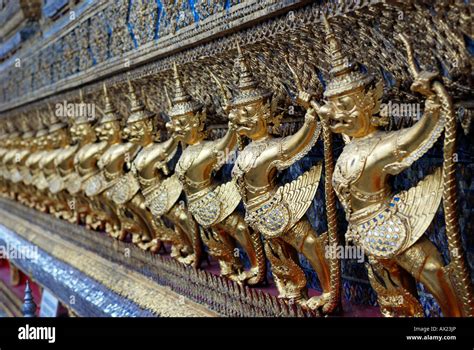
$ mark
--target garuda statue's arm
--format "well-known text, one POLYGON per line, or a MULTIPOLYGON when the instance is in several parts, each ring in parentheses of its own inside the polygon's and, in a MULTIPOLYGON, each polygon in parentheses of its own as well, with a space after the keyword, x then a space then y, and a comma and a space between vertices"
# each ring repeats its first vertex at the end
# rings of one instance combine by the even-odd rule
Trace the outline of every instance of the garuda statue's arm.
POLYGON ((393 153, 391 159, 396 160, 386 165, 383 169, 388 174, 395 175, 407 168, 427 152, 434 144, 443 132, 445 123, 446 116, 445 109, 440 101, 446 100, 439 96, 430 88, 432 81, 437 75, 429 72, 421 72, 419 76, 412 85, 411 89, 424 95, 427 96, 423 115, 419 121, 411 127, 395 132, 390 141, 393 142, 392 151, 393 153))
POLYGON ((305 121, 302 127, 293 135, 283 138, 280 143, 280 156, 276 163, 277 168, 280 170, 288 167, 305 156, 318 140, 322 126, 317 121, 317 111, 311 107, 307 110, 305 117, 305 121))
POLYGON ((232 123, 229 123, 229 127, 226 134, 215 142, 213 147, 215 152, 223 152, 232 150, 235 148, 237 140, 237 135, 236 137, 235 129, 232 123))
POLYGON ((158 145, 159 149, 157 153, 159 154, 155 160, 154 168, 158 170, 162 171, 165 176, 169 175, 170 171, 167 163, 173 158, 176 153, 179 142, 171 135, 170 138, 158 145))
POLYGON ((221 138, 213 142, 212 143, 212 148, 211 150, 213 154, 214 159, 218 162, 212 167, 216 171, 220 169, 227 159, 228 155, 235 149, 237 142, 237 137, 234 126, 230 121, 229 123, 229 127, 226 134, 221 138))

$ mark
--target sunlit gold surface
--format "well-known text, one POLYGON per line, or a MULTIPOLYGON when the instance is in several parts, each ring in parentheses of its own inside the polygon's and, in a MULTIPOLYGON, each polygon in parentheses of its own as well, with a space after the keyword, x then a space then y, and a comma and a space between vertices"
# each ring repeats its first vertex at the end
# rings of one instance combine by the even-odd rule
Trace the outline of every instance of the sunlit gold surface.
MULTIPOLYGON (((443 184, 440 169, 420 182, 412 189, 394 195, 389 185, 389 178, 400 173, 426 152, 440 135, 452 111, 449 97, 433 73, 425 72, 417 73, 410 46, 407 42, 410 63, 415 80, 410 88, 426 97, 424 113, 420 120, 412 127, 389 133, 378 129, 383 121, 378 115, 382 90, 380 83, 374 83, 371 76, 357 71, 348 62, 326 19, 327 38, 333 60, 332 78, 325 93, 327 100, 324 106, 319 109, 319 115, 328 122, 332 131, 346 135, 349 140, 338 160, 333 178, 334 187, 345 210, 349 226, 345 238, 364 248, 366 254, 370 256, 370 280, 378 294, 378 299, 382 312, 387 316, 421 316, 422 312, 417 300, 413 280, 421 282, 436 299, 445 316, 472 316, 472 299, 469 282, 465 279, 462 287, 454 285, 455 275, 461 273, 446 269, 437 248, 423 234, 433 219, 442 198, 443 184)), ((450 235, 459 235, 458 231, 450 235)))
POLYGON ((205 115, 201 108, 186 92, 181 83, 176 66, 174 64, 175 84, 174 96, 170 113, 176 138, 186 146, 176 168, 176 172, 183 185, 187 198, 189 208, 197 222, 201 224, 200 232, 202 241, 208 248, 209 254, 218 260, 222 274, 236 281, 247 283, 252 285, 261 283, 265 277, 265 265, 262 244, 257 234, 252 232, 236 208, 240 201, 240 195, 233 181, 222 184, 216 183, 212 178, 213 172, 219 170, 226 160, 228 155, 234 151, 237 141, 237 137, 234 125, 229 122, 229 127, 224 137, 214 141, 206 141, 203 131, 205 115), (244 271, 236 241, 242 247, 249 258, 251 266, 250 271, 244 271))
MULTIPOLYGON (((322 312, 332 312, 340 300, 332 301, 331 288, 339 288, 339 280, 335 281, 335 285, 331 287, 329 263, 325 255, 326 242, 323 235, 319 236, 303 216, 308 208, 317 189, 321 171, 319 164, 290 183, 279 189, 275 181, 277 171, 285 169, 304 156, 319 138, 320 130, 313 109, 307 111, 304 125, 293 135, 283 138, 274 138, 267 130, 273 112, 270 105, 270 94, 259 87, 253 77, 250 66, 239 49, 237 61, 240 76, 238 94, 233 97, 229 118, 240 136, 250 138, 250 143, 239 154, 233 172, 238 184, 247 210, 246 221, 266 238, 266 252, 272 264, 272 269, 281 296, 285 298, 294 298, 311 309, 322 308, 322 312), (297 251, 306 257, 317 274, 323 289, 323 295, 306 300, 306 279, 299 266, 295 254, 292 250, 297 251)), ((302 100, 308 97, 305 93, 301 92, 302 100)))

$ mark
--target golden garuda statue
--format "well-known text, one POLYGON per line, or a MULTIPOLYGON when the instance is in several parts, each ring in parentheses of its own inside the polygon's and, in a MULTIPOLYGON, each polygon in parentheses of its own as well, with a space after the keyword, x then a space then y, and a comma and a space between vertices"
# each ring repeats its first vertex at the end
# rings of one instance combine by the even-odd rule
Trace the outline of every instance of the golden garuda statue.
MULTIPOLYGON (((100 156, 104 151, 107 146, 107 142, 97 142, 97 135, 93 124, 95 121, 91 117, 84 115, 77 115, 72 121, 70 128, 72 142, 77 146, 75 152, 68 157, 63 157, 62 164, 58 163, 58 167, 62 173, 63 187, 68 194, 68 200, 70 209, 75 212, 74 216, 79 224, 83 224, 90 229, 96 229, 107 230, 103 213, 99 206, 97 211, 94 210, 93 200, 89 198, 85 195, 84 188, 85 181, 98 173, 97 162, 100 156)), ((80 89, 80 101, 84 104, 82 93, 80 89)))
MULTIPOLYGON (((250 65, 238 46, 238 56, 236 62, 239 72, 238 92, 231 101, 230 120, 234 125, 239 135, 250 139, 250 143, 240 152, 233 170, 233 175, 236 180, 246 208, 245 221, 265 237, 266 254, 272 265, 273 274, 281 298, 291 298, 313 310, 320 309, 324 313, 332 312, 339 304, 339 293, 340 283, 338 278, 331 279, 331 272, 338 275, 339 265, 337 261, 331 267, 325 255, 325 249, 327 242, 327 234, 318 235, 304 216, 314 197, 320 180, 322 164, 316 165, 293 181, 281 187, 276 184, 277 173, 293 164, 304 156, 311 149, 318 139, 321 129, 313 109, 307 111, 304 124, 295 134, 284 138, 274 138, 267 129, 274 116, 271 106, 271 93, 259 87, 252 73, 250 65), (296 253, 304 254, 316 272, 321 283, 323 294, 306 300, 306 279, 297 259, 296 253)), ((308 100, 308 94, 300 92, 301 101, 308 100)))
POLYGON ((7 187, 8 183, 4 176, 5 170, 4 172, 3 159, 4 155, 8 152, 9 148, 9 136, 7 132, 6 131, 6 123, 4 119, 0 124, 0 193, 3 197, 7 195, 7 187))
MULTIPOLYGON (((49 182, 49 191, 62 203, 66 203, 66 207, 69 211, 68 220, 73 223, 80 224, 81 219, 88 210, 83 206, 87 206, 87 202, 82 201, 74 197, 74 190, 70 191, 71 185, 74 186, 73 182, 76 177, 75 161, 75 157, 80 148, 86 143, 91 141, 92 135, 84 133, 91 129, 89 117, 82 115, 70 116, 68 126, 69 144, 57 151, 54 161, 57 173, 49 182)), ((81 89, 81 103, 84 103, 81 89)))
MULTIPOLYGON (((114 182, 105 176, 105 165, 100 162, 103 155, 117 147, 121 142, 121 119, 111 102, 108 93, 106 85, 103 85, 104 95, 104 109, 100 111, 102 115, 96 123, 94 130, 98 139, 97 143, 90 144, 90 146, 80 150, 75 158, 76 173, 81 177, 83 192, 91 208, 102 224, 108 234, 115 238, 119 238, 123 237, 120 219, 117 213, 117 208, 113 201, 106 196, 105 191, 111 187, 114 182)), ((113 164, 109 166, 113 170, 113 164)))
POLYGON ((12 199, 16 199, 17 195, 16 191, 16 187, 12 181, 12 175, 14 175, 15 165, 15 156, 19 150, 21 142, 21 135, 20 128, 13 120, 9 119, 6 122, 6 127, 8 135, 7 143, 6 141, 5 146, 5 152, 2 158, 2 174, 3 178, 6 183, 6 192, 8 196, 12 199))
POLYGON ((225 137, 212 141, 205 140, 205 135, 203 131, 206 113, 200 103, 194 100, 185 90, 179 77, 176 64, 173 69, 175 84, 173 101, 169 100, 170 108, 169 115, 172 121, 176 137, 185 147, 183 152, 176 166, 176 173, 183 186, 189 208, 197 222, 201 225, 201 237, 208 250, 209 254, 218 260, 222 275, 241 283, 252 285, 262 282, 265 277, 265 262, 261 240, 257 233, 252 233, 245 222, 243 217, 236 209, 241 199, 234 180, 220 185, 212 179, 214 172, 219 170, 227 159, 227 155, 235 149, 237 140, 235 130, 231 122, 225 137), (250 271, 244 271, 235 242, 239 243, 249 258, 251 266, 250 271))
POLYGON ((30 147, 29 154, 25 161, 25 169, 23 172, 22 180, 26 187, 28 194, 28 202, 30 207, 43 212, 47 212, 48 209, 43 201, 43 195, 41 189, 37 186, 40 184, 47 184, 43 174, 40 170, 39 163, 47 151, 47 138, 49 131, 46 121, 46 116, 37 111, 37 130, 35 134, 34 139, 30 147))
POLYGON ((171 256, 184 264, 196 267, 200 265, 202 249, 198 225, 182 201, 179 200, 182 192, 182 186, 177 176, 173 174, 169 164, 176 155, 180 142, 174 133, 174 129, 171 123, 166 124, 169 136, 165 142, 153 142, 154 134, 160 130, 153 130, 153 125, 151 119, 142 124, 137 124, 130 128, 131 134, 140 132, 143 139, 142 148, 134 160, 133 164, 141 191, 141 201, 153 215, 153 219, 160 228, 167 231, 166 235, 161 235, 162 240, 171 244, 171 256), (167 229, 163 220, 164 218, 173 224, 174 230, 167 229))
POLYGON ((61 177, 58 173, 56 162, 58 157, 62 156, 70 151, 71 140, 67 122, 56 116, 49 104, 49 113, 47 118, 48 130, 48 134, 46 138, 46 144, 44 153, 39 161, 39 170, 42 175, 38 179, 36 185, 42 194, 41 199, 49 212, 59 218, 67 220, 74 221, 72 212, 69 207, 67 200, 63 193, 59 194, 61 186, 61 177))
POLYGON ((318 111, 319 116, 327 122, 333 132, 344 135, 347 142, 337 162, 333 178, 334 187, 343 206, 349 223, 345 239, 363 248, 369 259, 369 279, 377 294, 382 313, 387 316, 423 316, 422 308, 416 297, 415 280, 422 283, 438 302, 445 316, 473 316, 473 302, 470 282, 463 259, 456 219, 455 208, 452 203, 455 186, 453 158, 449 154, 453 149, 453 127, 455 123, 451 99, 435 74, 424 71, 419 73, 414 62, 411 48, 403 35, 403 40, 409 49, 409 66, 415 79, 410 89, 426 97, 424 113, 420 120, 411 127, 391 132, 384 131, 379 128, 386 122, 378 113, 383 91, 382 84, 369 74, 360 71, 349 61, 336 38, 326 18, 324 18, 332 66, 331 77, 324 94, 326 102, 318 111), (394 194, 390 186, 390 178, 408 168, 432 147, 445 128, 445 165, 408 190, 394 194), (437 248, 424 234, 437 212, 442 198, 446 217, 448 243, 451 255, 451 263, 446 267, 437 248))
POLYGON ((115 204, 116 212, 120 220, 122 235, 131 234, 133 243, 145 250, 156 252, 160 250, 163 241, 169 234, 170 229, 164 226, 158 226, 151 213, 144 204, 144 198, 140 192, 140 185, 136 176, 136 171, 133 161, 144 146, 151 142, 152 122, 153 115, 145 109, 145 105, 138 100, 132 83, 128 81, 129 90, 128 97, 130 101, 130 113, 126 121, 126 126, 123 130, 123 136, 127 142, 117 143, 103 154, 99 161, 99 165, 102 169, 107 182, 112 183, 104 194, 115 204))
POLYGON ((29 120, 27 115, 22 115, 19 119, 19 127, 22 133, 17 149, 14 155, 12 155, 10 160, 5 164, 6 168, 10 167, 12 168, 10 178, 10 185, 17 195, 17 200, 24 205, 29 205, 29 194, 27 190, 28 182, 30 179, 28 170, 26 166, 26 161, 34 148, 35 133, 34 129, 33 120, 29 120))
POLYGON ((2 164, 4 171, 3 175, 4 179, 8 181, 8 191, 10 198, 18 200, 20 199, 20 194, 21 174, 18 167, 21 158, 23 161, 28 152, 27 147, 29 138, 30 140, 34 133, 30 131, 30 126, 24 116, 14 121, 10 120, 7 121, 7 125, 10 135, 10 141, 8 145, 8 151, 6 151, 2 158, 2 164))

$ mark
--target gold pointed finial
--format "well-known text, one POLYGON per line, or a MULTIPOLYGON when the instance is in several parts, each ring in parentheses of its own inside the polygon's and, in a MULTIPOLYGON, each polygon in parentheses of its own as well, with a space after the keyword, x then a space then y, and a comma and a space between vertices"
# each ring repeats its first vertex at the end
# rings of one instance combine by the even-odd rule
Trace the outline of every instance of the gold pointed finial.
POLYGON ((131 113, 137 112, 144 109, 144 105, 139 101, 136 94, 135 89, 130 79, 130 75, 127 75, 128 89, 128 93, 129 93, 128 97, 130 101, 131 109, 131 113))
POLYGON ((167 104, 168 104, 168 108, 171 110, 173 106, 171 100, 170 96, 169 95, 168 89, 167 88, 165 84, 164 87, 165 93, 167 104))
POLYGON ((101 111, 102 115, 98 122, 100 124, 121 120, 115 109, 111 101, 109 96, 107 87, 105 82, 103 82, 103 84, 104 102, 105 106, 103 111, 101 111))
POLYGON ((22 134, 23 132, 22 137, 23 139, 27 139, 31 138, 34 134, 33 128, 32 121, 29 120, 28 116, 24 113, 23 112, 20 118, 21 119, 20 123, 22 134))
POLYGON ((179 79, 178 70, 177 65, 175 61, 173 61, 173 76, 175 80, 178 79, 179 79))
POLYGON ((329 47, 329 54, 332 65, 330 72, 331 78, 324 93, 324 97, 329 97, 342 95, 348 93, 365 86, 371 83, 373 79, 371 75, 361 72, 358 68, 357 64, 351 62, 346 54, 342 49, 342 47, 335 34, 325 13, 322 13, 322 19, 326 34, 326 42, 329 47))
POLYGON ((414 52, 413 47, 410 42, 408 38, 405 33, 400 33, 399 36, 406 49, 407 53, 407 61, 409 70, 412 75, 416 78, 419 74, 418 69, 414 56, 414 52))
POLYGON ((238 40, 236 40, 236 46, 238 53, 239 56, 242 56, 242 51, 240 46, 238 40))
POLYGON ((202 105, 194 100, 186 91, 184 88, 179 75, 177 63, 173 61, 173 78, 175 83, 175 87, 174 96, 172 100, 172 106, 168 114, 170 117, 174 117, 185 114, 191 112, 195 112, 202 108, 202 105))
POLYGON ((127 78, 129 90, 129 95, 128 97, 130 101, 130 114, 127 119, 127 123, 133 123, 142 120, 151 118, 153 116, 150 112, 146 110, 145 105, 138 99, 136 95, 134 86, 130 80, 130 76, 128 74, 127 78))
POLYGON ((325 13, 323 13, 323 21, 326 33, 326 41, 329 46, 329 50, 331 57, 333 66, 332 67, 330 73, 336 75, 341 75, 350 71, 352 67, 347 57, 344 53, 339 42, 336 37, 332 28, 327 18, 325 13))
POLYGON ((48 115, 49 127, 49 131, 52 132, 66 127, 68 123, 64 123, 56 114, 53 110, 51 106, 51 103, 47 102, 49 114, 48 115))
POLYGON ((173 102, 175 104, 180 102, 184 102, 190 99, 190 96, 188 95, 183 87, 178 71, 178 68, 176 62, 173 62, 173 77, 175 84, 175 88, 173 102))
POLYGON ((207 67, 206 67, 213 80, 216 82, 219 87, 223 100, 225 106, 229 106, 230 104, 230 100, 232 97, 228 89, 225 88, 223 84, 217 76, 207 67))
POLYGON ((37 109, 36 111, 37 113, 37 124, 35 137, 40 137, 46 135, 48 132, 48 127, 47 122, 45 118, 45 115, 43 114, 37 109))
POLYGON ((323 23, 325 27, 326 32, 326 36, 327 35, 333 34, 333 32, 332 28, 329 23, 328 19, 325 12, 323 12, 322 15, 323 23))
POLYGON ((79 111, 79 115, 77 115, 72 120, 71 118, 69 122, 72 126, 73 122, 76 125, 83 124, 87 124, 92 122, 92 116, 87 114, 89 113, 88 112, 86 108, 87 106, 84 100, 84 92, 82 88, 79 91, 81 107, 79 111))
POLYGON ((104 81, 103 83, 103 89, 105 106, 104 109, 104 114, 112 113, 116 111, 115 110, 110 100, 108 93, 107 87, 104 81))
POLYGON ((146 109, 150 110, 150 102, 148 98, 147 94, 146 94, 143 86, 141 86, 140 90, 142 99, 143 99, 146 109))
POLYGON ((231 104, 234 105, 244 105, 258 101, 270 98, 271 92, 264 89, 259 88, 258 83, 255 79, 251 67, 240 46, 237 41, 236 43, 238 54, 235 62, 238 70, 239 77, 237 93, 233 98, 231 104))

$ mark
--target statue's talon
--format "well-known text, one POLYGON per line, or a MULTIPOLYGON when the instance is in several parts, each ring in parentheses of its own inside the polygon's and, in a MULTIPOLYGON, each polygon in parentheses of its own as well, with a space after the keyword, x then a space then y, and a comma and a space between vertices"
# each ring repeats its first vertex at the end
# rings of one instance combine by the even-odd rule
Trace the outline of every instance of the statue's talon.
POLYGON ((150 252, 155 253, 159 253, 159 252, 162 247, 162 241, 161 241, 157 239, 153 239, 149 244, 150 249, 149 247, 150 252))
POLYGON ((258 268, 253 268, 248 271, 246 271, 242 272, 239 276, 242 282, 245 282, 245 284, 250 285, 255 285, 261 282, 259 278, 259 272, 258 268))
POLYGON ((306 308, 314 311, 324 307, 324 306, 330 302, 331 294, 329 293, 324 293, 320 295, 312 297, 306 301, 302 303, 302 306, 306 308))
POLYGON ((132 243, 138 245, 142 244, 143 242, 143 241, 140 235, 138 234, 133 234, 132 237, 132 243))
POLYGON ((223 276, 239 284, 243 284, 244 279, 242 278, 242 274, 232 273, 224 275, 223 276))
POLYGON ((183 258, 180 258, 177 260, 186 265, 192 265, 195 261, 195 254, 191 254, 183 258))
POLYGON ((178 246, 173 244, 171 247, 170 257, 171 255, 171 257, 176 259, 181 262, 181 255, 180 250, 178 246))
POLYGON ((125 231, 121 230, 114 230, 108 234, 112 237, 118 240, 122 241, 126 238, 127 234, 125 231))

